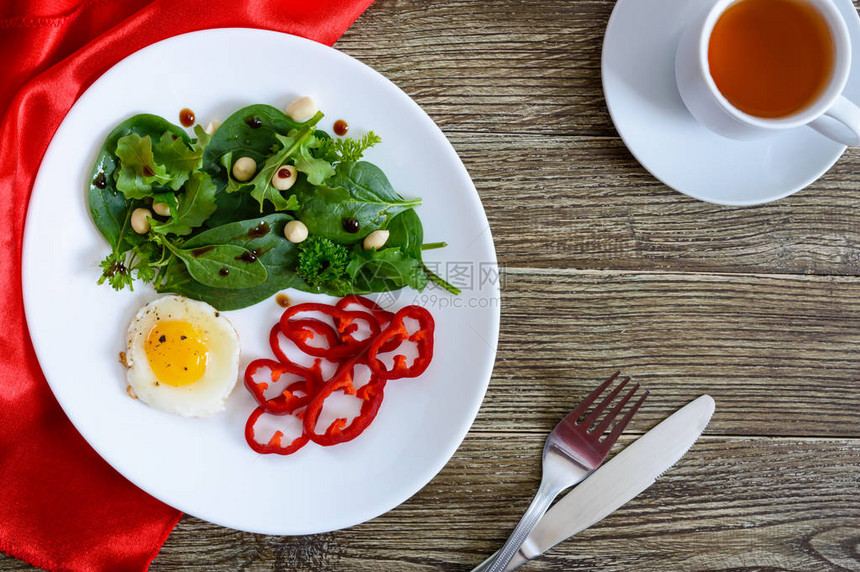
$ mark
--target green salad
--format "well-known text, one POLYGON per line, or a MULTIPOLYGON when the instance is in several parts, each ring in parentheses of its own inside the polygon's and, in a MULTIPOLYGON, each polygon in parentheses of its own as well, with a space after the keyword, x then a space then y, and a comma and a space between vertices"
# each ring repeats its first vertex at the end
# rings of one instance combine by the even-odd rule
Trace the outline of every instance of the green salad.
POLYGON ((158 292, 171 292, 206 302, 223 311, 248 307, 286 288, 338 296, 388 291, 408 287, 422 291, 430 280, 456 295, 459 291, 427 268, 422 259, 422 251, 445 243, 423 244, 423 227, 415 209, 421 199, 406 199, 396 192, 380 168, 361 159, 365 150, 381 142, 372 131, 359 138, 334 138, 316 127, 323 116, 320 112, 300 123, 270 105, 252 105, 234 112, 210 136, 197 124, 193 136, 158 115, 142 114, 127 119, 110 132, 97 157, 88 191, 88 202, 93 221, 112 249, 101 264, 99 283, 107 282, 115 289, 131 288, 135 279, 152 284, 158 292))

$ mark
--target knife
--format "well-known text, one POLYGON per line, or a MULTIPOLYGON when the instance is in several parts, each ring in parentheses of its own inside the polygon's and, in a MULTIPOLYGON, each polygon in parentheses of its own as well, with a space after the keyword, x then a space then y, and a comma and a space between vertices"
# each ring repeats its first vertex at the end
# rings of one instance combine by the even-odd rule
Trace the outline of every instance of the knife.
MULTIPOLYGON (((708 425, 715 408, 714 400, 709 395, 703 395, 677 411, 625 448, 562 498, 544 515, 529 535, 505 570, 510 571, 539 556, 557 544, 600 521, 649 487, 667 470, 683 457, 708 425)), ((479 572, 489 569, 492 556, 472 571, 479 572)))

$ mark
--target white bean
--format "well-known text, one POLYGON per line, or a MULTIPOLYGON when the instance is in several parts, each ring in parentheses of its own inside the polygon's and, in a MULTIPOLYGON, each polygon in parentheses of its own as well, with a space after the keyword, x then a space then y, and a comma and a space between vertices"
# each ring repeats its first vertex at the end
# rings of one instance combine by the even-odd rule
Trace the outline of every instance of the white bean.
POLYGON ((370 233, 364 238, 363 247, 365 250, 380 249, 387 241, 390 234, 388 230, 377 230, 370 233))
POLYGON ((291 242, 296 243, 302 243, 308 236, 308 229, 305 224, 298 220, 292 220, 285 225, 284 230, 285 237, 291 242))
POLYGON ((277 169, 273 175, 272 180, 272 185, 277 189, 282 191, 290 189, 295 183, 297 179, 297 173, 296 168, 292 165, 283 165, 277 169))
POLYGON ((221 122, 217 120, 211 120, 204 130, 206 134, 213 135, 216 130, 217 130, 219 126, 220 128, 221 122))
POLYGON ((139 234, 144 234, 148 233, 151 227, 148 218, 152 216, 152 212, 148 209, 144 208, 137 208, 132 213, 130 220, 131 226, 134 231, 139 234))
POLYGON ((164 203, 153 203, 152 210, 157 214, 161 216, 170 216, 170 208, 168 204, 164 203))
POLYGON ((256 162, 252 157, 241 157, 234 162, 232 169, 233 178, 241 182, 249 181, 255 175, 257 167, 256 162))
POLYGON ((311 118, 316 113, 318 109, 315 103, 311 97, 305 96, 304 97, 300 97, 291 102, 285 109, 285 114, 287 115, 296 121, 301 122, 311 118))

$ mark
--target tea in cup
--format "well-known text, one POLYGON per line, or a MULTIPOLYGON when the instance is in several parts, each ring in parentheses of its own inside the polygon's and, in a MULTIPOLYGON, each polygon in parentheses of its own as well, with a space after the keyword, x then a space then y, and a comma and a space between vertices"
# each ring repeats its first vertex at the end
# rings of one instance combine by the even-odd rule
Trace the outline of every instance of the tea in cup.
POLYGON ((744 139, 806 125, 845 145, 860 145, 860 109, 842 95, 851 68, 851 45, 846 23, 831 0, 716 0, 706 12, 686 28, 677 48, 675 66, 677 84, 684 103, 696 119, 712 131, 728 137, 744 139))

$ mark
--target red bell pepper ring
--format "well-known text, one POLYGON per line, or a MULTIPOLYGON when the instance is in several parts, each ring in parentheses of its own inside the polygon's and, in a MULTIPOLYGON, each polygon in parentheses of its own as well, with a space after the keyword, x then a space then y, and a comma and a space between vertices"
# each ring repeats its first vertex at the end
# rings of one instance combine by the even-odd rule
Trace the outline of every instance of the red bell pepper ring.
POLYGON ((367 428, 376 416, 382 402, 386 380, 377 376, 372 376, 369 382, 356 390, 353 384, 354 368, 365 361, 360 357, 352 360, 343 365, 336 375, 323 386, 307 406, 303 416, 304 435, 319 445, 329 446, 355 439, 367 428), (359 414, 348 423, 346 418, 337 418, 321 433, 317 433, 316 427, 326 399, 337 391, 342 391, 346 394, 355 396, 362 400, 359 414))
POLYGON ((368 350, 367 357, 367 363, 374 375, 378 376, 387 380, 409 377, 416 377, 422 374, 430 364, 433 354, 435 322, 432 316, 427 310, 419 306, 411 305, 403 308, 396 313, 389 326, 373 341, 368 350), (397 340, 398 345, 407 340, 416 344, 417 354, 411 365, 407 365, 408 361, 406 355, 395 355, 391 369, 387 368, 377 355, 391 351, 385 349, 391 344, 393 340, 397 340), (407 317, 418 322, 419 326, 418 330, 410 334, 404 321, 407 317))
POLYGON ((381 331, 379 324, 373 315, 363 311, 348 311, 326 304, 306 303, 292 306, 283 313, 279 322, 281 331, 303 351, 309 355, 334 360, 353 357, 364 351, 381 331), (295 318, 297 314, 316 312, 332 317, 336 330, 323 321, 315 318, 295 318), (364 338, 356 339, 354 335, 359 329, 359 321, 367 324, 370 333, 364 338), (308 343, 318 335, 325 337, 328 347, 316 346, 308 343))
MULTIPOLYGON (((343 298, 336 303, 336 307, 346 311, 356 306, 370 313, 376 318, 382 331, 389 325, 395 314, 384 309, 375 302, 365 297, 356 295, 350 295, 343 298)), ((393 339, 381 349, 383 353, 392 351, 399 345, 400 341, 393 339)), ((335 320, 336 326, 338 323, 337 318, 335 320)))
POLYGON ((307 354, 316 357, 326 357, 337 352, 342 343, 339 335, 331 326, 320 320, 311 318, 290 320, 287 326, 280 324, 281 330, 287 338, 294 342, 298 348, 307 354), (325 340, 325 346, 314 345, 314 341, 321 338, 325 340))
POLYGON ((318 388, 322 383, 318 375, 313 371, 290 362, 282 362, 265 359, 259 359, 250 363, 246 368, 244 378, 245 385, 260 406, 269 413, 278 414, 285 414, 309 403, 318 388), (297 375, 300 379, 288 384, 275 396, 267 398, 265 392, 270 386, 269 381, 256 381, 255 376, 259 371, 269 369, 272 384, 278 382, 283 374, 287 373, 297 375))
POLYGON ((304 362, 298 363, 288 357, 282 348, 280 341, 280 336, 283 335, 280 328, 280 324, 276 323, 271 329, 269 338, 270 346, 276 358, 282 363, 291 363, 308 370, 316 376, 315 378, 320 385, 332 377, 340 365, 340 360, 329 360, 321 358, 314 358, 312 365, 305 365, 304 362), (325 368, 328 371, 332 373, 324 373, 324 361, 333 368, 325 368))
POLYGON ((379 324, 383 328, 389 323, 394 316, 394 313, 384 309, 375 302, 365 297, 356 295, 349 295, 339 300, 334 306, 342 310, 349 310, 357 306, 372 313, 376 317, 379 324))
POLYGON ((292 362, 283 351, 280 345, 279 336, 282 332, 279 323, 276 323, 270 331, 269 340, 271 350, 279 361, 283 363, 292 362))
POLYGON ((256 440, 255 426, 260 417, 264 415, 272 415, 260 404, 251 414, 246 423, 244 432, 246 441, 253 451, 262 454, 271 454, 288 455, 302 448, 309 440, 308 436, 304 432, 287 444, 282 443, 285 435, 281 430, 276 430, 268 442, 262 443, 256 440))

